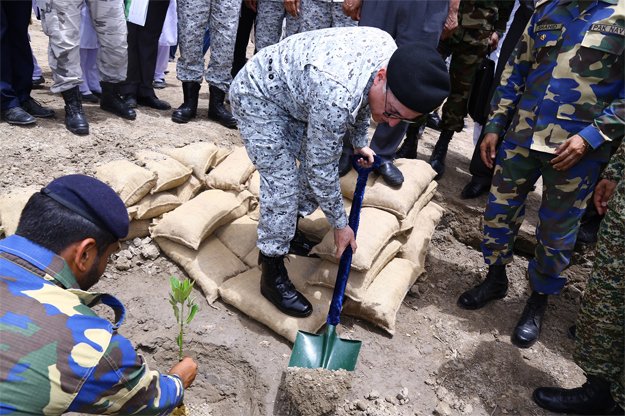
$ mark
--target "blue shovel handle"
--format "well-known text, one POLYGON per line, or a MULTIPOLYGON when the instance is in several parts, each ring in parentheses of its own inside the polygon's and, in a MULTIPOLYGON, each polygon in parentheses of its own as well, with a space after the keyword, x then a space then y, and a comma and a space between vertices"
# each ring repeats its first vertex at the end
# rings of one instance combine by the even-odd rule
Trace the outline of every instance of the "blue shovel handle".
MULTIPOLYGON (((332 299, 327 319, 327 323, 334 326, 339 325, 345 290, 349 275, 353 253, 350 244, 344 251, 340 261, 332 299)), ((356 237, 359 224, 361 209, 366 185, 369 173, 374 169, 380 166, 382 160, 377 156, 375 156, 372 168, 362 168, 356 162, 363 157, 360 155, 355 155, 352 161, 352 165, 358 173, 358 177, 349 216, 349 225, 356 237)))

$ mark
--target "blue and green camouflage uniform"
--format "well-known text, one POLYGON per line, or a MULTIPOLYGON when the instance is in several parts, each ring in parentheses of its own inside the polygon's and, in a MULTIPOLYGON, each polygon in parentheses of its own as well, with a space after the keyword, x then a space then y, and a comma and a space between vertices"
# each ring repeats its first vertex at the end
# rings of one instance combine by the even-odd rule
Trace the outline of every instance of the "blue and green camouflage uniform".
POLYGON ((509 120, 510 124, 497 155, 495 171, 484 218, 484 237, 482 248, 486 264, 506 264, 512 261, 512 250, 514 239, 523 220, 526 196, 538 178, 543 176, 543 195, 536 234, 538 244, 528 269, 532 289, 545 294, 558 294, 566 282, 560 275, 569 263, 580 220, 598 177, 601 165, 609 159, 611 142, 623 138, 625 126, 624 54, 625 42, 625 0, 601 0, 594 2, 561 0, 540 2, 503 74, 500 87, 496 90, 491 114, 484 132, 501 135, 509 120), (566 171, 555 171, 550 163, 558 146, 577 133, 591 146, 590 151, 574 166, 566 171))
POLYGON ((0 415, 59 415, 65 412, 105 414, 169 414, 183 399, 183 384, 177 376, 162 375, 155 371, 149 370, 142 357, 136 353, 130 341, 116 332, 124 317, 124 308, 118 300, 110 295, 85 292, 80 289, 68 266, 62 258, 22 237, 15 235, 0 241, 0 415), (89 308, 98 302, 112 307, 115 312, 115 324, 99 317, 89 308))
POLYGON ((608 205, 608 211, 600 226, 593 270, 586 288, 577 322, 575 358, 576 363, 588 374, 598 376, 611 382, 612 397, 625 409, 625 260, 623 256, 625 248, 625 166, 625 144, 621 144, 602 176, 617 183, 617 187, 608 205))

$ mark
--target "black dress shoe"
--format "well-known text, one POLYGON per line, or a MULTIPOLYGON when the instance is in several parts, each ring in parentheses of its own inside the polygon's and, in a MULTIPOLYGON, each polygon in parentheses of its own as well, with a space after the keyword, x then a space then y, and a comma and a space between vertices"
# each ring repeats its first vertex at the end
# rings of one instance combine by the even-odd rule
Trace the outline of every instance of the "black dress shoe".
POLYGON ((376 169, 373 170, 381 176, 387 184, 392 187, 399 187, 403 184, 404 178, 402 172, 390 161, 385 161, 376 169))
POLYGON ((310 252, 312 249, 318 242, 314 242, 305 237, 303 233, 298 229, 296 229, 294 236, 290 243, 289 254, 300 255, 300 256, 319 257, 315 255, 310 256, 310 252))
POLYGON ((501 299, 506 296, 508 287, 508 281, 505 269, 505 265, 491 265, 484 281, 471 289, 464 292, 459 298, 457 302, 460 307, 464 309, 473 310, 481 308, 491 301, 501 299))
POLYGON ((35 123, 36 121, 34 117, 23 109, 21 107, 17 106, 1 112, 1 119, 12 125, 30 125, 35 123))
POLYGON ((105 82, 101 82, 102 91, 102 95, 100 99, 100 107, 101 109, 114 114, 120 117, 128 120, 132 120, 136 119, 136 113, 134 109, 128 105, 125 99, 120 93, 120 83, 105 82))
POLYGON ((99 98, 93 94, 91 93, 87 94, 82 94, 82 100, 83 104, 85 102, 93 104, 98 104, 99 102, 99 98))
POLYGON ((39 118, 51 118, 55 116, 55 112, 51 109, 43 106, 33 98, 30 97, 21 103, 20 107, 34 117, 39 118))
POLYGON ((42 76, 38 76, 40 77, 32 78, 32 88, 34 89, 43 88, 43 84, 45 83, 45 78, 42 76))
POLYGON ((441 118, 440 117, 437 113, 434 112, 429 114, 428 115, 426 119, 426 127, 439 131, 441 131, 441 127, 440 126, 441 122, 441 118))
POLYGON ((349 154, 345 152, 343 152, 340 157, 339 162, 338 171, 339 169, 339 176, 341 177, 349 173, 352 168, 352 155, 349 154))
POLYGON ((137 98, 137 102, 139 105, 148 107, 159 110, 167 110, 171 109, 171 105, 167 102, 163 100, 161 100, 156 97, 141 97, 141 96, 137 98))
POLYGON ((490 181, 480 181, 473 178, 467 183, 461 192, 461 197, 464 199, 471 199, 476 198, 484 194, 489 192, 490 188, 490 181))
POLYGON ((536 404, 541 407, 552 412, 577 414, 586 415, 623 415, 624 411, 613 399, 610 392, 610 383, 600 377, 588 375, 586 383, 581 387, 569 389, 550 387, 545 387, 537 388, 533 393, 532 397, 536 404))
POLYGON ((127 94, 127 95, 122 96, 122 98, 126 104, 129 108, 136 109, 138 106, 138 104, 136 96, 131 94, 127 94))
POLYGON ((512 343, 521 348, 529 348, 537 341, 541 330, 543 318, 548 304, 548 295, 540 294, 534 291, 528 300, 521 316, 515 328, 511 339, 512 343))
POLYGON ((312 305, 300 292, 296 290, 289 278, 287 271, 284 265, 284 256, 271 257, 263 255, 261 251, 259 254, 259 261, 262 271, 260 289, 262 295, 281 311, 286 314, 295 317, 308 317, 312 312, 312 305))

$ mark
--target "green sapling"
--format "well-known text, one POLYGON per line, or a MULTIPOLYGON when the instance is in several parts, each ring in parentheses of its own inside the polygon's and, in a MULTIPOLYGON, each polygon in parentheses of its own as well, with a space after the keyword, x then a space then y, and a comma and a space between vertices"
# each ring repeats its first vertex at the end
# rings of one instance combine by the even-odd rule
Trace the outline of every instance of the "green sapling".
POLYGON ((173 308, 177 323, 178 323, 179 331, 176 341, 179 348, 179 362, 183 357, 183 348, 184 326, 191 322, 199 309, 198 305, 195 303, 195 299, 190 297, 194 283, 188 277, 181 280, 171 275, 170 280, 170 285, 171 289, 169 301, 173 308))

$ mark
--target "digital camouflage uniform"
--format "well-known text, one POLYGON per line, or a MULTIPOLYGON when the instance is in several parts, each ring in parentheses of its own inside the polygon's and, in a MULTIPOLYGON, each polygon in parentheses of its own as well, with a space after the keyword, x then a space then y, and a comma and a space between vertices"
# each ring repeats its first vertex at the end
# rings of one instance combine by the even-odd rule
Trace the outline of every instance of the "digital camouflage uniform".
POLYGON ((359 23, 352 19, 342 11, 343 1, 323 0, 301 0, 300 9, 301 23, 300 32, 304 32, 326 28, 335 27, 348 27, 355 26, 359 23))
POLYGON ((231 73, 237 29, 241 4, 240 0, 177 0, 178 26, 178 42, 180 53, 176 68, 177 79, 181 81, 192 81, 201 83, 203 75, 209 84, 227 92, 232 78, 231 73), (211 40, 209 64, 204 75, 204 55, 202 51, 204 36, 207 27, 209 28, 211 40))
POLYGON ((123 319, 125 312, 122 304, 111 295, 92 293, 80 290, 75 278, 62 258, 20 236, 14 235, 0 241, 0 363, 0 415, 59 415, 65 412, 108 414, 169 414, 183 399, 183 384, 177 376, 161 375, 157 372, 149 370, 142 357, 136 353, 131 343, 116 332, 123 319), (89 307, 101 302, 113 308, 117 322, 113 324, 97 316, 89 307))
POLYGON ((497 155, 495 171, 484 217, 483 255, 487 264, 508 264, 512 259, 513 242, 523 217, 526 197, 538 177, 543 176, 543 197, 539 212, 539 222, 536 232, 537 244, 534 258, 529 262, 528 273, 533 290, 546 294, 558 294, 566 281, 560 275, 569 263, 581 217, 593 190, 602 164, 608 160, 612 141, 623 137, 625 126, 624 58, 625 38, 625 0, 606 0, 580 5, 578 1, 562 0, 539 3, 503 74, 501 84, 494 95, 493 108, 484 132, 501 135, 509 120, 510 124, 497 155), (555 171, 549 162, 554 157, 555 149, 576 133, 580 135, 592 148, 574 167, 564 171, 555 171))
POLYGON ((333 28, 294 35, 257 53, 239 73, 233 82, 230 91, 231 105, 249 156, 261 174, 260 201, 260 214, 257 245, 264 255, 273 257, 286 254, 295 231, 297 214, 308 215, 319 206, 333 227, 342 229, 348 224, 339 186, 338 163, 342 148, 343 137, 348 134, 354 147, 366 147, 370 113, 368 95, 375 73, 386 65, 396 46, 391 36, 381 30, 373 28, 349 28, 333 28))
POLYGON ((83 7, 88 7, 93 25, 98 38, 100 49, 97 58, 101 81, 105 82, 118 83, 126 79, 128 58, 127 43, 127 28, 123 1, 89 0, 36 0, 40 11, 43 30, 49 38, 48 60, 53 76, 52 93, 59 93, 81 85, 83 81, 80 63, 80 39, 81 11, 83 7))
POLYGON ((514 1, 508 0, 461 0, 458 13, 458 27, 452 36, 439 44, 439 50, 444 57, 452 56, 449 69, 451 86, 450 93, 442 109, 441 129, 459 132, 463 129, 471 88, 477 69, 487 54, 490 38, 493 32, 497 32, 501 40, 506 29, 506 25, 514 5, 514 1))
POLYGON ((257 5, 257 15, 255 25, 255 44, 257 51, 277 43, 282 39, 283 20, 286 18, 286 24, 284 38, 299 32, 300 21, 299 17, 294 17, 287 13, 282 0, 258 0, 257 5))
POLYGON ((598 376, 610 381, 613 399, 625 409, 625 281, 625 262, 624 256, 625 241, 625 144, 621 144, 602 176, 618 183, 617 187, 608 205, 608 211, 601 224, 595 254, 593 270, 584 293, 576 327, 576 338, 575 361, 587 374, 598 376))

